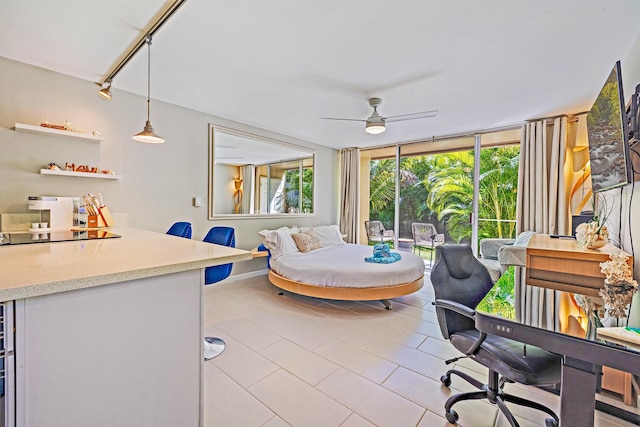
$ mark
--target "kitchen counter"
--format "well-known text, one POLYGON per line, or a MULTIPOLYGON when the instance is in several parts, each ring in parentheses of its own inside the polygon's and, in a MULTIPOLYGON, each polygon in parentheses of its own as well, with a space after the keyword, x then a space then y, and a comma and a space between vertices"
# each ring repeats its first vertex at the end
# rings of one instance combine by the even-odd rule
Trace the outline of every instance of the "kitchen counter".
POLYGON ((0 302, 49 294, 131 280, 202 268, 208 266, 252 259, 251 252, 133 228, 117 228, 108 230, 123 237, 113 239, 93 240, 70 242, 38 243, 12 246, 0 246, 0 302))
POLYGON ((4 405, 11 426, 78 427, 89 425, 98 427, 179 426, 198 427, 203 425, 203 345, 204 327, 203 312, 204 267, 251 259, 251 252, 132 228, 117 228, 110 230, 121 238, 0 246, 0 298, 6 323, 3 357, 6 370, 5 401, 16 403, 4 405))

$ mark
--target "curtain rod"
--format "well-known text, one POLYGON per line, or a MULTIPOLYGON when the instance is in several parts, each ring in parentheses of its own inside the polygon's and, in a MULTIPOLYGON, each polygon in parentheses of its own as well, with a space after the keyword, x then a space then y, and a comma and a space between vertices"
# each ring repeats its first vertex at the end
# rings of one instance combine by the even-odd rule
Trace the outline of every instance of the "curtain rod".
POLYGON ((433 142, 466 137, 472 137, 476 135, 518 129, 526 122, 522 122, 494 128, 489 128, 479 131, 472 131, 455 134, 449 134, 436 137, 434 136, 428 139, 421 139, 377 146, 365 147, 357 147, 361 150, 370 150, 390 148, 402 145, 400 146, 429 142, 433 142))
POLYGON ((476 135, 511 130, 516 129, 529 122, 548 119, 554 119, 558 117, 563 117, 576 118, 581 115, 589 113, 587 111, 570 114, 565 114, 553 117, 549 117, 536 119, 493 128, 489 128, 477 131, 472 131, 454 134, 443 135, 438 137, 432 136, 431 139, 421 139, 377 146, 365 147, 357 147, 363 150, 369 150, 391 148, 400 145, 406 145, 439 141, 467 137, 472 137, 476 135))
POLYGON ((551 120, 553 119, 565 117, 569 119, 576 119, 581 115, 587 114, 590 112, 588 111, 584 111, 582 112, 567 114, 563 114, 555 116, 545 117, 528 120, 524 123, 529 123, 537 121, 546 120, 551 120))
POLYGON ((147 37, 152 37, 173 15, 187 0, 176 0, 162 13, 160 17, 153 21, 146 31, 142 32, 142 34, 129 49, 124 55, 120 55, 119 62, 112 66, 101 82, 96 83, 101 86, 105 83, 112 80, 128 63, 135 55, 146 43, 147 37))

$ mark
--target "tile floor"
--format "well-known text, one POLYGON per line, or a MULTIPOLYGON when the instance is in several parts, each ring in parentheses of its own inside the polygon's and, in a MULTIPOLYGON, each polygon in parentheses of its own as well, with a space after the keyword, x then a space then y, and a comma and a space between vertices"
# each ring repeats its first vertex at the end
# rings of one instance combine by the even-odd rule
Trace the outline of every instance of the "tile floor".
MULTIPOLYGON (((207 336, 219 336, 227 342, 227 349, 219 356, 205 363, 204 398, 206 426, 272 427, 289 426, 320 427, 392 426, 451 427, 443 417, 443 404, 452 393, 472 389, 464 380, 454 377, 451 389, 442 386, 438 378, 448 369, 443 360, 460 354, 450 344, 442 339, 431 302, 434 296, 429 282, 417 293, 392 300, 392 311, 385 310, 380 302, 346 302, 315 299, 291 294, 278 295, 278 289, 270 284, 265 276, 231 280, 205 287, 205 332, 207 336)), ((466 427, 508 426, 506 419, 491 405, 482 401, 459 402, 454 409, 460 414, 459 426, 466 427)), ((546 404, 558 411, 558 397, 538 389, 509 384, 506 389, 546 404)), ((544 417, 535 411, 511 405, 522 427, 544 426, 544 417)), ((487 372, 478 364, 463 358, 454 366, 485 381, 487 372)), ((631 424, 597 412, 596 427, 632 426, 631 424)))

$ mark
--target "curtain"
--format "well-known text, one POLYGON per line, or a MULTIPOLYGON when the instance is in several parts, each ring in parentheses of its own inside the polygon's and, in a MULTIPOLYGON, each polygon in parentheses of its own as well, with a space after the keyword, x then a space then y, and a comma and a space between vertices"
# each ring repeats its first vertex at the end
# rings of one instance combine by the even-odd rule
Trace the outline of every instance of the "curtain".
POLYGON ((357 148, 349 148, 340 150, 341 170, 341 184, 342 182, 340 197, 340 213, 339 226, 342 233, 346 235, 345 241, 349 243, 357 243, 358 219, 358 205, 359 201, 358 194, 359 165, 360 161, 360 150, 357 148))
MULTIPOLYGON (((517 233, 528 231, 549 234, 571 234, 570 205, 571 179, 567 178, 572 166, 569 162, 567 146, 567 127, 575 125, 575 121, 569 122, 566 116, 526 123, 522 128, 517 207, 517 233)), ((531 325, 554 330, 558 328, 557 316, 559 308, 559 296, 557 291, 525 285, 525 268, 517 267, 515 272, 516 314, 520 320, 531 325)))

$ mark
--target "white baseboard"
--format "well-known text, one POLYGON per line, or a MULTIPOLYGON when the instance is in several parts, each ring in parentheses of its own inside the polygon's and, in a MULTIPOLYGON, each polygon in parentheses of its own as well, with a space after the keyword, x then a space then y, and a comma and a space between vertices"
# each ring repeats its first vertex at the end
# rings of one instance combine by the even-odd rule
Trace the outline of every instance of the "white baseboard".
POLYGON ((228 282, 246 279, 254 277, 262 276, 266 276, 268 273, 268 269, 260 269, 262 270, 258 270, 229 276, 226 280, 228 282))

